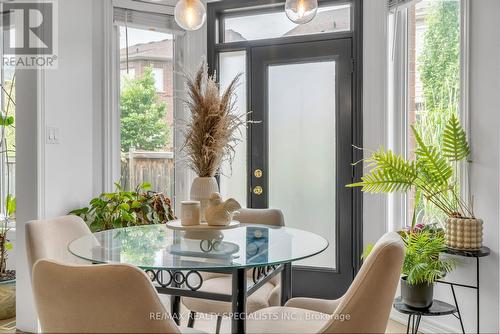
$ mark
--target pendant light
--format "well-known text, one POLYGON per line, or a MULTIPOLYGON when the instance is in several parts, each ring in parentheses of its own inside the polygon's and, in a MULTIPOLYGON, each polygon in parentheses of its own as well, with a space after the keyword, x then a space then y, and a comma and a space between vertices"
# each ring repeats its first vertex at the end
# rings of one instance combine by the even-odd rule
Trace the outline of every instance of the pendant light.
POLYGON ((318 8, 318 0, 286 0, 285 7, 285 11, 288 18, 293 22, 299 24, 304 24, 309 22, 316 16, 318 8))
POLYGON ((200 0, 180 0, 176 5, 174 10, 175 20, 178 25, 185 30, 192 31, 200 29, 206 21, 206 10, 203 4, 200 0))

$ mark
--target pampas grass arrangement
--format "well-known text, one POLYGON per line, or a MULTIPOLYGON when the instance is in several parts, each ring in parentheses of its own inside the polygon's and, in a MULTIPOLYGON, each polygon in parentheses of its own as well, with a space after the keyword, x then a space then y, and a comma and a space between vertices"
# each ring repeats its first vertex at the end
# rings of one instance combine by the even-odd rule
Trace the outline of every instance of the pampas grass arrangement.
POLYGON ((193 78, 186 75, 188 92, 187 106, 191 114, 191 118, 186 127, 184 148, 187 158, 189 167, 193 169, 199 177, 214 177, 223 161, 227 161, 231 164, 234 158, 236 145, 240 142, 240 127, 246 125, 246 114, 236 115, 236 97, 235 93, 241 74, 237 75, 221 95, 219 86, 213 76, 209 76, 207 64, 203 63, 193 78))

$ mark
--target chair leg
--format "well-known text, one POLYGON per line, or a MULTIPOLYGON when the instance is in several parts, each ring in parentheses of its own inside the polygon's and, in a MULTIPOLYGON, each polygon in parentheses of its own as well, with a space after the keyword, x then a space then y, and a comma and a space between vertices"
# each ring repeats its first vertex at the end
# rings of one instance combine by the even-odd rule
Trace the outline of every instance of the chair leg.
POLYGON ((222 317, 223 316, 219 315, 218 314, 217 319, 216 332, 214 333, 218 334, 220 333, 222 318, 222 317))
POLYGON ((192 328, 193 328, 195 320, 196 314, 196 312, 192 311, 191 310, 189 315, 187 327, 192 328))

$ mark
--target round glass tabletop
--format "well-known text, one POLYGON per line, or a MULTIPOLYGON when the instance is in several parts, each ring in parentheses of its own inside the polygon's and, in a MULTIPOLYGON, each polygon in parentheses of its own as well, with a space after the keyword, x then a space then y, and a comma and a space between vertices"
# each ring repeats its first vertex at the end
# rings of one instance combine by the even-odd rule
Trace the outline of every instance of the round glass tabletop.
POLYGON ((81 237, 71 242, 68 247, 69 251, 76 256, 93 263, 126 263, 145 269, 190 270, 203 269, 210 270, 253 267, 271 265, 295 261, 310 257, 320 253, 328 247, 327 239, 313 233, 297 229, 285 227, 275 227, 260 225, 242 225, 236 228, 225 230, 201 230, 183 231, 170 229, 164 225, 150 225, 130 227, 104 231, 81 237))

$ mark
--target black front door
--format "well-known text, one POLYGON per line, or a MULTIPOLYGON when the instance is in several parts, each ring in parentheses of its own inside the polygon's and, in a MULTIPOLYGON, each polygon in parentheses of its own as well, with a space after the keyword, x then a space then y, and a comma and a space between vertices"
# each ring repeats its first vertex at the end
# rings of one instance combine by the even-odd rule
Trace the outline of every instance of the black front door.
POLYGON ((352 181, 352 148, 353 140, 352 93, 353 87, 352 38, 265 46, 253 46, 249 50, 250 74, 250 117, 257 122, 250 126, 248 138, 248 179, 250 190, 249 204, 254 208, 276 207, 283 210, 287 226, 307 230, 324 236, 330 243, 329 248, 322 254, 295 264, 293 272, 293 295, 329 298, 335 298, 344 293, 352 280, 354 273, 353 264, 352 191, 344 187, 352 181))

